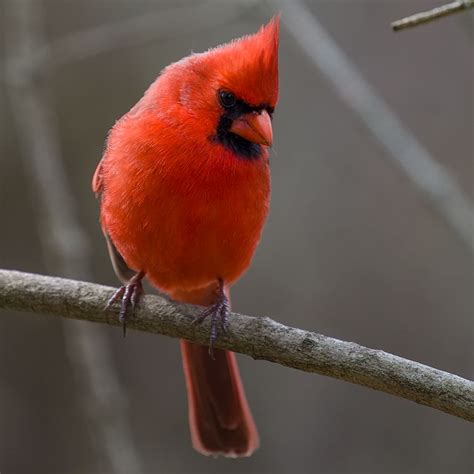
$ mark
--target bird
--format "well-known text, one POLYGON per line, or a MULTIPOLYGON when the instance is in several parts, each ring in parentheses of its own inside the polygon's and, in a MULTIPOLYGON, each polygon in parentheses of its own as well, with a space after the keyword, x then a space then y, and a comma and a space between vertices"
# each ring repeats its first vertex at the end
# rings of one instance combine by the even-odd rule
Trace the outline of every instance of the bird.
POLYGON ((113 267, 122 284, 109 300, 108 307, 120 304, 119 317, 125 334, 126 323, 143 294, 143 279, 147 279, 151 285, 177 302, 194 304, 205 307, 194 323, 210 320, 209 346, 204 346, 185 341, 180 341, 188 400, 189 425, 193 447, 204 455, 235 457, 250 456, 259 446, 259 435, 246 398, 234 353, 214 347, 220 333, 225 333, 230 325, 230 289, 250 265, 269 211, 270 191, 270 150, 273 140, 272 121, 279 95, 278 60, 280 15, 276 15, 257 31, 200 53, 194 53, 164 68, 137 103, 115 123, 108 135, 103 155, 92 178, 92 188, 100 202, 100 221, 113 267))

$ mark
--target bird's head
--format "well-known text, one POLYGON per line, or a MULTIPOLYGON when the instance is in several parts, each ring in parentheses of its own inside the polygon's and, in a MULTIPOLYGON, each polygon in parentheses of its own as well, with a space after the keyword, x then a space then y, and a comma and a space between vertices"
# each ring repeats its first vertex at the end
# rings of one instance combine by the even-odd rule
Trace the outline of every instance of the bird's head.
POLYGON ((240 157, 250 159, 261 156, 263 147, 271 146, 273 140, 271 119, 278 100, 278 65, 279 15, 255 33, 232 41, 203 53, 191 55, 165 69, 156 84, 156 90, 160 97, 158 107, 179 125, 183 134, 199 139, 198 134, 224 147, 240 157))

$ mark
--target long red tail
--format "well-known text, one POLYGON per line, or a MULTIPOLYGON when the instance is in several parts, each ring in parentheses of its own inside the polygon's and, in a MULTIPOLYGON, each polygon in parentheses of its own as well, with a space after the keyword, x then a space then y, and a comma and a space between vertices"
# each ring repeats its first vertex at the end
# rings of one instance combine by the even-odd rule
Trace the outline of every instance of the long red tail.
POLYGON ((214 349, 215 360, 210 358, 207 347, 181 341, 184 372, 187 386, 189 413, 189 421, 193 445, 196 450, 206 455, 215 455, 220 454, 231 457, 251 455, 259 446, 258 434, 243 389, 235 356, 232 352, 214 349))
MULTIPOLYGON (((186 341, 181 341, 182 357, 188 397, 189 421, 193 446, 199 452, 206 455, 222 455, 232 457, 251 455, 259 446, 259 439, 255 424, 246 399, 234 353, 222 350, 214 349, 214 360, 209 356, 208 347, 193 344, 186 341)), ((178 301, 206 306, 215 301, 215 284, 207 288, 191 291, 179 290, 172 292, 171 296, 178 301)), ((225 289, 227 296, 229 290, 225 289)))

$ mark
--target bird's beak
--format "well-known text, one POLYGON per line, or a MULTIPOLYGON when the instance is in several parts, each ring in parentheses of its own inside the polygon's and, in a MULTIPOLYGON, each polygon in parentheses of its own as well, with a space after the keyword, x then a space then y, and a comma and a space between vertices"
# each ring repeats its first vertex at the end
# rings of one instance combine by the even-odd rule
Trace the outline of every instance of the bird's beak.
POLYGON ((237 119, 233 121, 230 131, 235 134, 240 136, 251 142, 268 146, 271 146, 273 138, 271 118, 266 110, 263 110, 259 112, 253 112, 244 114, 237 119))

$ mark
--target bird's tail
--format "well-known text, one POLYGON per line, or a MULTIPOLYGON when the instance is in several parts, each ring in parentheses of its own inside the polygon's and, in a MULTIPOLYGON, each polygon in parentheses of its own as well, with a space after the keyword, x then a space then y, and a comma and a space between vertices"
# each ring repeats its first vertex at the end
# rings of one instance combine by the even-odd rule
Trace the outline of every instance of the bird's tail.
POLYGON ((258 436, 253 418, 247 403, 234 353, 224 350, 214 349, 215 360, 210 358, 207 347, 198 345, 185 341, 181 341, 181 346, 188 397, 189 419, 192 441, 195 449, 205 455, 215 455, 220 454, 231 457, 242 456, 249 456, 259 445, 258 436))
MULTIPOLYGON (((234 353, 224 350, 214 349, 214 360, 209 356, 208 347, 198 345, 185 341, 181 341, 181 347, 188 399, 189 421, 193 446, 199 452, 206 455, 222 455, 230 457, 249 456, 259 447, 259 439, 255 424, 246 399, 234 353)), ((206 305, 210 303, 209 298, 185 297, 181 294, 178 299, 184 302, 206 305)))

